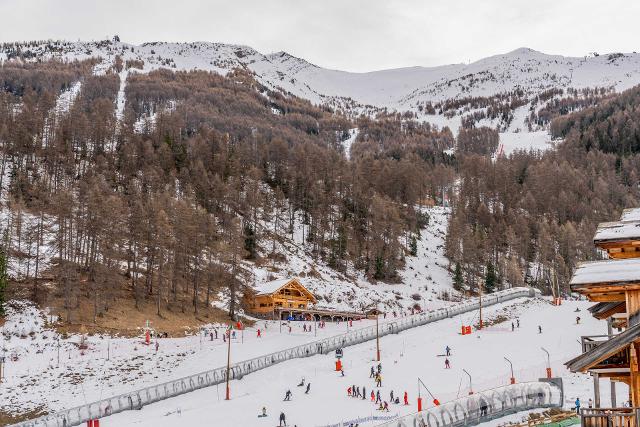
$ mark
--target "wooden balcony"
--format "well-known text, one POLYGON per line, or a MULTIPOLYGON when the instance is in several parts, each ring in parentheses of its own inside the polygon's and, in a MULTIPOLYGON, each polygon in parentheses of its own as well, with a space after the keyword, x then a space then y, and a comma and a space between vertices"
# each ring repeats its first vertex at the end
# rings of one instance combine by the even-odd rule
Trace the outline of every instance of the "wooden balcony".
POLYGON ((638 408, 590 408, 590 409, 581 409, 581 427, 640 427, 638 420, 639 410, 638 408))

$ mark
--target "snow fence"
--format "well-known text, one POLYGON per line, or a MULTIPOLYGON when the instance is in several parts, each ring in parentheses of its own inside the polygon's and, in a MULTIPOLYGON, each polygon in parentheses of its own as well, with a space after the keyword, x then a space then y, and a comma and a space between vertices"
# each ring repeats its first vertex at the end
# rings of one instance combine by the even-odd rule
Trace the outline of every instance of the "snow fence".
MULTIPOLYGON (((63 410, 31 420, 12 425, 23 427, 67 427, 80 425, 91 419, 96 419, 129 410, 140 409, 144 406, 203 388, 224 383, 226 379, 226 366, 174 380, 69 409, 63 410)), ((230 379, 240 379, 246 375, 288 360, 332 352, 339 348, 360 344, 376 338, 376 326, 371 326, 294 347, 233 364, 229 375, 230 379)), ((476 298, 454 306, 379 323, 379 336, 398 333, 405 330, 479 309, 479 300, 476 298)), ((538 296, 539 291, 529 288, 513 288, 484 296, 482 300, 483 308, 518 298, 538 296)))
POLYGON ((453 427, 475 425, 522 411, 543 408, 562 407, 563 393, 561 382, 529 382, 504 386, 480 392, 416 413, 401 417, 379 425, 387 427, 453 427))

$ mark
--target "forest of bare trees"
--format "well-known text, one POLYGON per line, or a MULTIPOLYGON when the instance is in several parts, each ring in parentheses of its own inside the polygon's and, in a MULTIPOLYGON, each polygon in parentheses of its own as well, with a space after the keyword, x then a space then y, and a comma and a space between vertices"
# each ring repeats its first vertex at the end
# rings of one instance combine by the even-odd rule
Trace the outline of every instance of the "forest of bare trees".
POLYGON ((341 270, 351 267, 362 270, 372 279, 394 280, 414 237, 428 220, 416 207, 441 196, 454 182, 453 158, 441 153, 453 144, 452 133, 391 116, 379 121, 362 118, 356 123, 343 116, 288 95, 263 88, 247 73, 239 70, 226 77, 202 71, 180 72, 161 70, 139 75, 131 69, 126 84, 126 106, 122 123, 117 122, 115 105, 120 83, 116 72, 129 65, 118 62, 103 75, 93 75, 94 60, 68 63, 6 61, 0 68, 0 188, 5 216, 1 223, 10 260, 21 268, 13 289, 40 302, 51 295, 62 299, 67 320, 72 319, 81 299, 91 300, 95 319, 124 295, 139 304, 153 304, 158 315, 167 310, 197 313, 222 293, 229 302, 229 314, 234 317, 245 281, 244 259, 278 257, 275 242, 293 232, 295 221, 303 224, 305 244, 312 255, 341 270), (82 83, 77 96, 66 111, 56 111, 57 98, 76 82, 82 83), (345 157, 341 143, 355 126, 361 129, 349 160, 345 157), (152 126, 138 126, 143 119, 153 118, 152 126), (43 285, 44 280, 54 282, 55 289, 43 285))

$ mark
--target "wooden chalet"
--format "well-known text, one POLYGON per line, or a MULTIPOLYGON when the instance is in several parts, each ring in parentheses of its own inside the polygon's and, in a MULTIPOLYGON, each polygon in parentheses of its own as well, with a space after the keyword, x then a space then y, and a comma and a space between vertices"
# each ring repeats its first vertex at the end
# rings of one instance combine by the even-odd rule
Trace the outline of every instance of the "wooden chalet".
POLYGON ((640 208, 624 210, 620 221, 603 223, 598 226, 594 239, 594 244, 607 253, 610 259, 580 264, 575 271, 570 283, 571 290, 585 296, 590 300, 598 303, 588 309, 595 318, 607 321, 607 334, 582 337, 582 354, 564 364, 573 372, 589 372, 594 378, 594 408, 582 409, 582 425, 602 427, 607 426, 640 426, 640 241, 640 208), (600 408, 600 387, 599 380, 602 376, 611 379, 611 408, 600 408), (629 385, 629 397, 622 400, 631 402, 630 407, 616 407, 615 381, 629 385), (619 333, 614 335, 614 327, 619 333))
POLYGON ((317 301, 313 294, 304 286, 298 278, 285 279, 272 281, 256 285, 254 292, 247 296, 247 300, 244 304, 250 312, 254 314, 273 317, 279 309, 294 309, 307 310, 311 304, 316 304, 317 301))

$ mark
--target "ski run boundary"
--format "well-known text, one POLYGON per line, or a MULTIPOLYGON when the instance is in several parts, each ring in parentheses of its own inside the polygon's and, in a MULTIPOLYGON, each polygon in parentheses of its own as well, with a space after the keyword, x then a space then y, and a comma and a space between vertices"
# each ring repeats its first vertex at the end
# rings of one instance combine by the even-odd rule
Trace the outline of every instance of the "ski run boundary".
MULTIPOLYGON (((226 382, 226 366, 114 396, 12 425, 14 427, 67 427, 80 425, 87 421, 134 409, 140 409, 144 406, 200 389, 220 384, 226 382)), ((371 326, 319 340, 236 363, 231 365, 229 378, 233 380, 288 360, 322 354, 326 354, 337 349, 360 344, 376 338, 376 326, 371 326)), ((480 301, 475 298, 454 306, 417 314, 405 318, 388 320, 379 324, 377 335, 382 336, 392 334, 476 310, 480 307, 480 301)), ((486 307, 524 297, 537 297, 540 292, 536 289, 519 287, 486 295, 482 298, 482 306, 486 307)))

